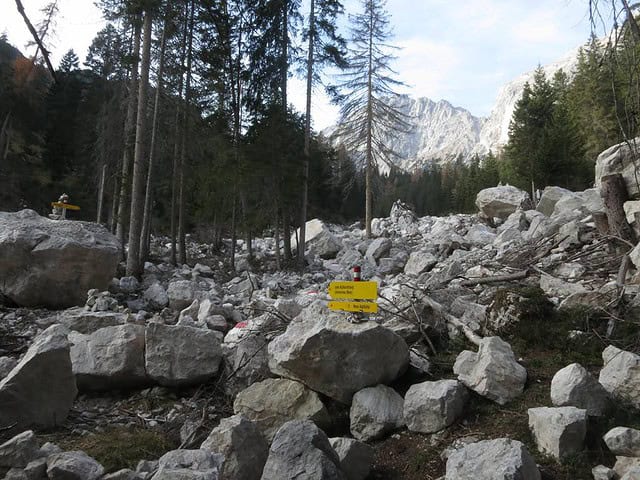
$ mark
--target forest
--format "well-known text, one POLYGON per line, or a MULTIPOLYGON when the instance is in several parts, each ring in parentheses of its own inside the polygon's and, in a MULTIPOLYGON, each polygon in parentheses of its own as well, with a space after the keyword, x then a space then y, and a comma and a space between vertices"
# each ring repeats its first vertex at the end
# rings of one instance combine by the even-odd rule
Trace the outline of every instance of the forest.
MULTIPOLYGON (((593 37, 580 51, 576 69, 547 78, 540 66, 517 104, 505 149, 480 157, 432 162, 419 171, 379 174, 374 166, 394 156, 381 145, 372 153, 363 148, 367 134, 375 141, 380 129, 394 127, 401 133, 412 127, 411 120, 387 108, 384 99, 393 96, 392 54, 379 49, 379 72, 373 72, 373 109, 364 105, 363 53, 375 45, 359 45, 367 19, 376 19, 371 38, 381 46, 390 38, 390 17, 381 1, 362 1, 362 12, 351 17, 351 39, 345 39, 334 25, 345 12, 339 0, 313 0, 307 13, 298 0, 219 1, 101 0, 99 4, 108 23, 95 37, 84 61, 71 49, 53 71, 48 71, 40 57, 27 58, 0 36, 0 201, 4 210, 30 208, 47 215, 50 203, 65 191, 82 210, 73 218, 103 222, 135 255, 129 271, 137 272, 146 255, 150 232, 169 235, 173 241, 172 260, 185 262, 185 232, 197 232, 218 246, 223 238, 249 237, 267 230, 285 241, 282 262, 291 261, 288 243, 292 231, 312 217, 344 223, 388 214, 391 204, 398 198, 410 204, 419 215, 475 211, 474 199, 478 191, 502 181, 528 190, 557 185, 577 190, 592 186, 595 157, 607 147, 637 134, 636 70, 628 66, 638 51, 632 33, 618 35, 614 44, 593 37), (322 86, 321 73, 327 67, 344 71, 349 81, 327 87, 341 107, 349 141, 339 145, 312 129, 311 96, 322 86), (288 102, 288 81, 294 74, 307 78, 307 112, 296 112, 288 102)), ((43 33, 56 8, 49 8, 35 30, 43 33)))

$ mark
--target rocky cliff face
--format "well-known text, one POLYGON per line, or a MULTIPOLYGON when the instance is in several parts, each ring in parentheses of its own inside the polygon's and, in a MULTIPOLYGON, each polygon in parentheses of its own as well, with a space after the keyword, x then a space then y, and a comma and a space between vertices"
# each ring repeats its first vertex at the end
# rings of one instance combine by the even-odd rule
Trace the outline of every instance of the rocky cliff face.
MULTIPOLYGON (((434 101, 425 97, 416 99, 403 95, 392 101, 392 105, 406 115, 415 126, 409 134, 390 133, 386 143, 400 156, 393 162, 403 170, 410 171, 422 168, 427 162, 449 163, 461 155, 466 161, 476 154, 483 155, 490 151, 497 152, 507 143, 509 126, 516 103, 520 99, 525 83, 533 81, 534 69, 519 76, 501 88, 489 117, 477 117, 464 108, 454 106, 445 100, 434 101)), ((569 74, 577 64, 577 48, 558 61, 544 66, 547 77, 551 78, 560 68, 569 74)), ((381 165, 380 170, 384 172, 389 170, 387 165, 381 165)), ((334 129, 325 132, 329 137, 334 129)))

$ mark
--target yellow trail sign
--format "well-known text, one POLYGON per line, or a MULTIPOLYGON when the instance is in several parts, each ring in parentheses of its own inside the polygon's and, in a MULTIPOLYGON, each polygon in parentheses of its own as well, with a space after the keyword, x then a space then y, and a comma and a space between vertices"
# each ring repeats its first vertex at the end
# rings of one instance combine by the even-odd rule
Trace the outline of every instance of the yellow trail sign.
POLYGON ((378 304, 373 302, 348 302, 330 301, 328 306, 332 310, 339 310, 351 312, 374 313, 378 313, 378 304))
POLYGON ((375 300, 378 296, 377 290, 378 286, 377 282, 369 281, 364 282, 360 281, 356 282, 352 281, 335 281, 330 283, 328 291, 330 296, 335 299, 352 299, 375 300))
POLYGON ((69 210, 76 210, 74 211, 81 210, 79 206, 61 202, 51 202, 51 206, 59 208, 61 208, 69 210))

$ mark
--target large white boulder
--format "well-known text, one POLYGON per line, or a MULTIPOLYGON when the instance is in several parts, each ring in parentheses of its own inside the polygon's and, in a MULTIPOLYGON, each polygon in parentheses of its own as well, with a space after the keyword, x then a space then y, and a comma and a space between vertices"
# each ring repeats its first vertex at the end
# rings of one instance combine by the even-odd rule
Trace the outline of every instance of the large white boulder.
POLYGON ((611 146, 600 154, 596 161, 595 174, 596 186, 599 190, 601 186, 602 177, 613 174, 620 173, 624 179, 629 197, 636 200, 640 195, 640 189, 637 179, 637 162, 640 145, 640 138, 632 139, 629 143, 624 142, 611 146))
POLYGON ((520 441, 504 438, 492 440, 486 440, 465 445, 451 453, 447 458, 445 480, 540 480, 541 476, 534 459, 529 453, 524 445, 520 441))
POLYGON ((73 370, 79 390, 103 390, 138 387, 144 386, 148 381, 145 370, 144 356, 145 338, 145 329, 142 325, 127 324, 119 326, 106 327, 87 335, 75 332, 69 333, 69 340, 72 344, 70 352, 73 370))
POLYGON ((563 197, 567 195, 571 195, 573 192, 563 188, 555 186, 549 186, 544 189, 537 206, 536 209, 539 213, 540 212, 549 217, 553 214, 556 203, 563 197))
POLYGON ((339 401, 348 404, 355 393, 365 387, 390 383, 404 372, 409 363, 409 350, 404 340, 393 332, 375 322, 351 323, 342 315, 330 312, 319 302, 315 302, 289 324, 284 334, 277 337, 268 345, 269 367, 276 374, 300 381, 313 389, 339 401))
POLYGON ((209 380, 218 372, 222 356, 221 342, 216 332, 195 327, 175 325, 171 326, 158 323, 151 323, 146 327, 145 336, 145 368, 148 376, 159 384, 167 386, 180 386, 196 384, 209 380))
POLYGON ((601 416, 605 414, 609 408, 611 403, 610 397, 608 393, 600 383, 583 367, 579 364, 575 363, 565 367, 557 372, 552 379, 550 393, 552 404, 557 407, 564 406, 573 406, 586 409, 589 416, 601 416))
POLYGON ((284 424, 277 432, 271 445, 268 458, 262 476, 262 480, 292 480, 296 479, 333 480, 341 480, 345 479, 340 467, 340 460, 336 452, 331 446, 328 437, 313 422, 306 420, 293 420, 284 424))
POLYGON ((510 345, 498 337, 486 337, 481 340, 478 352, 464 351, 459 354, 453 368, 454 373, 458 375, 458 380, 477 393, 503 405, 519 396, 523 391, 527 376, 526 369, 517 362, 510 345))
MULTIPOLYGON (((305 225, 305 247, 317 237, 321 235, 328 233, 332 236, 332 235, 328 228, 322 220, 316 218, 311 220, 307 221, 305 225)), ((298 239, 300 235, 300 229, 297 229, 295 233, 292 234, 290 238, 292 251, 296 251, 298 247, 298 239)))
POLYGON ((489 218, 498 218, 505 219, 519 208, 526 209, 531 203, 529 193, 512 186, 499 186, 482 190, 477 194, 476 201, 476 205, 482 214, 489 218))
POLYGON ((268 456, 269 444, 254 423, 241 415, 235 415, 221 420, 219 425, 211 431, 208 437, 202 444, 200 448, 224 455, 225 460, 220 473, 225 480, 259 480, 268 456))
POLYGON ((395 390, 384 385, 378 385, 374 387, 369 387, 359 391, 353 397, 349 415, 350 419, 350 431, 355 438, 362 441, 368 441, 380 438, 385 435, 404 426, 403 415, 403 399, 395 390))
POLYGON ((0 381, 0 428, 14 428, 19 431, 29 427, 46 429, 61 425, 65 420, 77 393, 75 378, 73 374, 66 328, 60 325, 52 325, 36 337, 34 341, 22 359, 6 377, 0 381))
POLYGON ((618 399, 628 402, 637 408, 640 408, 640 356, 628 351, 624 351, 611 345, 603 351, 602 357, 604 364, 599 376, 599 381, 608 392, 618 399))
POLYGON ((234 413, 242 415, 255 423, 267 440, 271 441, 279 428, 288 421, 296 419, 309 419, 323 427, 327 426, 329 422, 329 415, 318 394, 299 382, 286 379, 269 379, 255 383, 238 394, 234 402, 234 413))
POLYGON ((467 388, 456 380, 442 380, 432 382, 430 381, 412 385, 405 395, 404 410, 404 418, 409 430, 424 433, 435 433, 451 425, 462 415, 468 396, 467 388))
POLYGON ((615 456, 640 457, 640 430, 626 427, 615 427, 607 432, 604 437, 604 441, 609 449, 615 456))
POLYGON ((583 451, 587 427, 587 410, 571 407, 540 407, 528 409, 529 426, 540 451, 551 455, 560 460, 570 455, 583 451))
POLYGON ((120 247, 116 238, 103 227, 95 223, 65 220, 57 221, 42 217, 32 210, 24 210, 17 212, 0 212, 0 270, 2 277, 0 284, 0 296, 4 296, 20 306, 31 307, 65 308, 85 304, 87 291, 93 288, 105 290, 116 272, 120 256, 120 247))

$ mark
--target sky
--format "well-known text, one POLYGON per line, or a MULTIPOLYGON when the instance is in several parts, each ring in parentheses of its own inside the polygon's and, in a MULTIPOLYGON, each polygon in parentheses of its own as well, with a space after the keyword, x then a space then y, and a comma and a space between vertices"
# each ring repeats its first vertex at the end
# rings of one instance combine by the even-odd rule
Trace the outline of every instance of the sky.
MULTIPOLYGON (((485 116, 489 114, 501 86, 523 73, 561 58, 587 40, 590 33, 589 0, 386 0, 394 33, 391 43, 400 47, 393 67, 398 78, 409 86, 398 91, 416 97, 427 97, 435 101, 443 99, 478 116, 485 116)), ((94 36, 104 25, 100 13, 91 0, 59 0, 60 9, 55 36, 50 39, 54 66, 66 52, 72 47, 82 61, 94 36)), ((24 48, 31 37, 16 9, 14 0, 0 0, 0 32, 6 32, 10 42, 27 54, 34 52, 24 48)), ((335 124, 339 110, 329 102, 318 86, 312 108, 314 127, 319 130, 335 124)), ((290 99, 299 110, 304 111, 304 80, 293 78, 290 83, 290 99)), ((41 16, 39 10, 47 0, 22 0, 28 15, 35 24, 41 16)), ((360 0, 344 0, 346 13, 357 13, 360 8, 360 0)))

